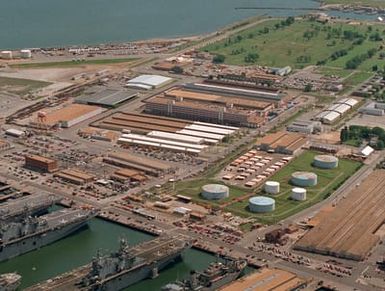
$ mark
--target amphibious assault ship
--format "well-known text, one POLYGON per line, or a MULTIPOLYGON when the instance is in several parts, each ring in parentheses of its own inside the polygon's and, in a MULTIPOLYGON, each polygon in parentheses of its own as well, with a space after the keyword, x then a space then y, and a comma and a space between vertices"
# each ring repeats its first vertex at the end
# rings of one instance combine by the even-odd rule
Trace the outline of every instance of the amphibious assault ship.
POLYGON ((148 278, 153 278, 158 276, 158 272, 178 259, 183 251, 191 246, 191 243, 180 237, 161 236, 153 240, 145 242, 134 247, 130 248, 127 244, 125 240, 121 240, 121 244, 118 251, 107 256, 102 256, 99 254, 93 259, 89 273, 84 277, 78 285, 78 288, 82 290, 103 290, 110 291, 121 290, 142 280, 148 278))
POLYGON ((181 281, 177 281, 173 283, 168 284, 162 288, 162 291, 213 291, 237 279, 241 274, 246 267, 248 263, 244 260, 234 260, 225 258, 224 263, 218 262, 214 262, 209 265, 209 267, 202 272, 195 272, 193 271, 188 279, 181 281))
POLYGON ((0 222, 19 221, 29 216, 33 216, 37 215, 42 214, 47 211, 47 209, 61 200, 53 195, 43 194, 30 195, 17 199, 8 201, 0 205, 0 222))
POLYGON ((28 217, 20 222, 11 222, 0 226, 0 262, 42 247, 58 240, 74 232, 83 226, 92 218, 97 214, 98 211, 86 209, 63 209, 38 217, 28 217))
POLYGON ((21 282, 21 277, 19 274, 15 273, 6 273, 0 275, 0 291, 12 291, 16 290, 19 286, 21 282))

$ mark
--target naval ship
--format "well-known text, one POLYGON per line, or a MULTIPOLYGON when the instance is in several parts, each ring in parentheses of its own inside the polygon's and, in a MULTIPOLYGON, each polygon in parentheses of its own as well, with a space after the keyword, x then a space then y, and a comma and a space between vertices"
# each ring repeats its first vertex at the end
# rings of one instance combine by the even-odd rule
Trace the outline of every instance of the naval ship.
POLYGON ((39 194, 33 194, 17 199, 8 201, 0 205, 0 222, 19 221, 29 216, 34 216, 43 214, 47 212, 48 208, 59 202, 60 198, 53 196, 55 195, 39 194))
POLYGON ((133 247, 129 247, 125 240, 121 240, 120 247, 118 251, 106 256, 97 255, 92 261, 90 270, 77 285, 80 290, 93 290, 114 291, 123 289, 147 278, 154 278, 158 276, 158 272, 177 260, 185 249, 191 247, 191 243, 180 237, 161 236, 153 240, 145 242, 133 247))
POLYGON ((12 291, 17 290, 21 282, 21 277, 19 274, 15 273, 6 273, 0 275, 0 291, 12 291))
POLYGON ((234 260, 226 258, 225 259, 224 263, 218 262, 214 262, 209 265, 207 269, 202 272, 195 272, 193 271, 188 279, 182 281, 178 281, 166 285, 160 290, 165 291, 212 291, 217 290, 227 284, 235 280, 240 276, 247 265, 247 262, 244 260, 234 260))
POLYGON ((88 209, 75 209, 63 209, 38 217, 28 217, 20 222, 12 222, 0 225, 0 262, 20 255, 42 247, 58 240, 74 232, 83 226, 87 224, 87 222, 97 214, 97 211, 88 209))

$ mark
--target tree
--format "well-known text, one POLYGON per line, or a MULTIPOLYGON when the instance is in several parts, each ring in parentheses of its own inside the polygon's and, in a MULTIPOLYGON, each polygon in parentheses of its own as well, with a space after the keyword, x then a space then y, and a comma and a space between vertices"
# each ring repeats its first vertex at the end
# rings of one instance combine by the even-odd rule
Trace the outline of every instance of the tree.
POLYGON ((340 135, 340 139, 342 143, 346 142, 349 138, 349 131, 347 127, 345 127, 341 130, 340 135))
POLYGON ((376 72, 377 70, 378 72, 378 65, 373 65, 372 67, 372 71, 376 72))
POLYGON ((376 146, 377 150, 383 150, 385 148, 385 144, 384 141, 380 140, 378 140, 376 146))
POLYGON ((225 56, 223 55, 215 55, 213 58, 212 62, 217 64, 222 63, 224 63, 225 59, 225 56))
POLYGON ((259 57, 258 53, 249 53, 245 56, 244 61, 247 63, 256 63, 259 58, 259 57))

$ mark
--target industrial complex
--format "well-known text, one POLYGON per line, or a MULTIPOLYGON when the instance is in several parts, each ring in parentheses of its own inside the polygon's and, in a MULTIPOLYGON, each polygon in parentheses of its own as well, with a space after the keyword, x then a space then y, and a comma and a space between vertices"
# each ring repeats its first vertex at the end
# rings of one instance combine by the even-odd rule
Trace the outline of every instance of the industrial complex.
MULTIPOLYGON (((385 84, 383 66, 369 72, 361 66, 348 70, 311 63, 307 56, 291 57, 294 51, 287 52, 287 59, 296 64, 286 64, 279 55, 270 66, 261 61, 267 58, 263 48, 270 45, 271 38, 250 47, 242 44, 276 33, 281 37, 298 22, 315 28, 306 32, 308 45, 320 33, 330 32, 330 45, 335 38, 339 45, 369 40, 374 45, 378 27, 352 24, 315 13, 302 18, 252 19, 214 33, 186 38, 63 48, 30 49, 0 52, 0 159, 0 290, 50 290, 159 290, 179 291, 186 290, 350 290, 377 291, 385 289, 385 147, 384 106, 381 86, 385 84), (47 271, 41 256, 47 254, 58 267, 47 271), (366 92, 359 80, 367 75, 374 75, 366 92), (341 25, 341 30, 333 30, 332 24, 341 25), (214 53, 216 44, 222 53, 214 53), (235 64, 244 59, 244 65, 235 64)), ((383 57, 379 48, 375 53, 379 62, 383 57)), ((332 61, 333 56, 324 56, 326 65, 332 61)))

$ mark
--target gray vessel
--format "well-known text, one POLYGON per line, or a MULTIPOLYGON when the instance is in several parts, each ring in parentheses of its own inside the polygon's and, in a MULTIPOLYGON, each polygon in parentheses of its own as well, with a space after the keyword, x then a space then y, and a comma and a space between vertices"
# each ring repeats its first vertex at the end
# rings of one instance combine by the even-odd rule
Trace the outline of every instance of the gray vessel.
POLYGON ((162 291, 213 291, 218 289, 232 282, 238 278, 246 267, 248 263, 244 260, 234 260, 225 258, 224 263, 220 262, 214 262, 209 265, 209 267, 202 272, 192 272, 190 277, 188 279, 181 281, 177 281, 173 283, 168 284, 162 288, 162 291))
POLYGON ((0 262, 42 247, 58 240, 74 232, 86 224, 92 218, 97 214, 97 211, 88 209, 68 209, 63 209, 38 217, 29 217, 20 222, 11 222, 0 226, 0 262))
POLYGON ((19 274, 15 273, 6 273, 0 275, 0 291, 12 291, 17 290, 21 282, 21 277, 19 274))
POLYGON ((180 237, 162 236, 150 241, 148 241, 134 247, 130 248, 123 239, 118 251, 107 256, 102 256, 99 254, 94 258, 91 264, 91 268, 87 275, 82 279, 78 286, 79 290, 99 290, 112 291, 121 290, 129 286, 148 278, 153 278, 158 276, 158 272, 178 259, 183 251, 191 246, 191 243, 180 237))
POLYGON ((37 215, 42 214, 47 211, 47 209, 56 203, 60 201, 60 198, 53 196, 55 195, 41 194, 33 194, 18 199, 12 200, 8 200, 7 202, 0 205, 0 222, 19 221, 29 216, 33 216, 37 215))

